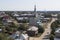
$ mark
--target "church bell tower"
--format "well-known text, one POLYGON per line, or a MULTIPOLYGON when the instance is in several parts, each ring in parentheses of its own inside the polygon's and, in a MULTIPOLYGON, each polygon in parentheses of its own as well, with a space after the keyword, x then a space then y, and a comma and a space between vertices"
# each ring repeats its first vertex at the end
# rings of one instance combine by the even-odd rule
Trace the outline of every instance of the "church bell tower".
POLYGON ((36 14, 36 5, 34 5, 34 11, 36 14))

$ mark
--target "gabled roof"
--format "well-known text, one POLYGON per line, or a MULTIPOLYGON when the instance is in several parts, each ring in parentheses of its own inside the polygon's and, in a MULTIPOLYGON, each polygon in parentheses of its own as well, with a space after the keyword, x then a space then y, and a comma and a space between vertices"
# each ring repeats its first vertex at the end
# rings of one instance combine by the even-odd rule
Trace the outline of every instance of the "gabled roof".
POLYGON ((20 16, 18 14, 14 14, 13 16, 20 16))
POLYGON ((17 17, 17 20, 23 20, 25 18, 21 17, 17 17))
POLYGON ((59 28, 54 32, 59 33, 60 33, 60 28, 59 28))
POLYGON ((38 27, 32 26, 27 30, 36 31, 38 30, 38 27))

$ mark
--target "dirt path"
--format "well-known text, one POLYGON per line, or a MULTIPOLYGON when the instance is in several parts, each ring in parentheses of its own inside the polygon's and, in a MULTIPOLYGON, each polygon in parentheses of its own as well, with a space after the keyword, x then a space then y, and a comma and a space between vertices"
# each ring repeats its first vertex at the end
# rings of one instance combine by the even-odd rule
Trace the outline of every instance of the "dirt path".
POLYGON ((47 28, 45 28, 45 30, 43 34, 39 37, 37 38, 33 37, 33 39, 31 36, 30 40, 43 40, 44 37, 47 33, 48 31, 50 33, 51 32, 51 28, 50 27, 52 23, 56 20, 54 17, 50 23, 47 23, 47 28))

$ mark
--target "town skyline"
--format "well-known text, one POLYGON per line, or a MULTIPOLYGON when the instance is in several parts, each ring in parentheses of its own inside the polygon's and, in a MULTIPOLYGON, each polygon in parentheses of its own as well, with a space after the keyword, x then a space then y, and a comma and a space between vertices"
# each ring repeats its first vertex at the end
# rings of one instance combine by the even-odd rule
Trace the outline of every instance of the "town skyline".
POLYGON ((35 4, 37 9, 35 10, 40 11, 60 11, 60 5, 59 7, 60 1, 60 0, 0 0, 0 11, 33 11, 34 10, 34 6, 35 4))

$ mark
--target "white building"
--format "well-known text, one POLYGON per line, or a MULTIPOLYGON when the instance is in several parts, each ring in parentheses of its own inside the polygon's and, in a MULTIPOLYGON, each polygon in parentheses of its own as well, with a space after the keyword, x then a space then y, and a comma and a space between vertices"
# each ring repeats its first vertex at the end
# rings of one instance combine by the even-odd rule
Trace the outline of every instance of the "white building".
POLYGON ((55 32, 55 36, 54 40, 60 40, 60 28, 58 28, 55 32))
POLYGON ((34 31, 38 31, 38 27, 33 26, 29 26, 31 27, 27 30, 30 31, 28 30, 34 31))
POLYGON ((55 37, 60 37, 60 28, 56 30, 55 33, 55 37))
POLYGON ((18 30, 17 32, 11 35, 10 37, 14 39, 15 40, 29 40, 29 36, 26 34, 21 34, 18 30))
POLYGON ((16 14, 13 14, 14 17, 18 17, 19 15, 15 13, 16 14))

